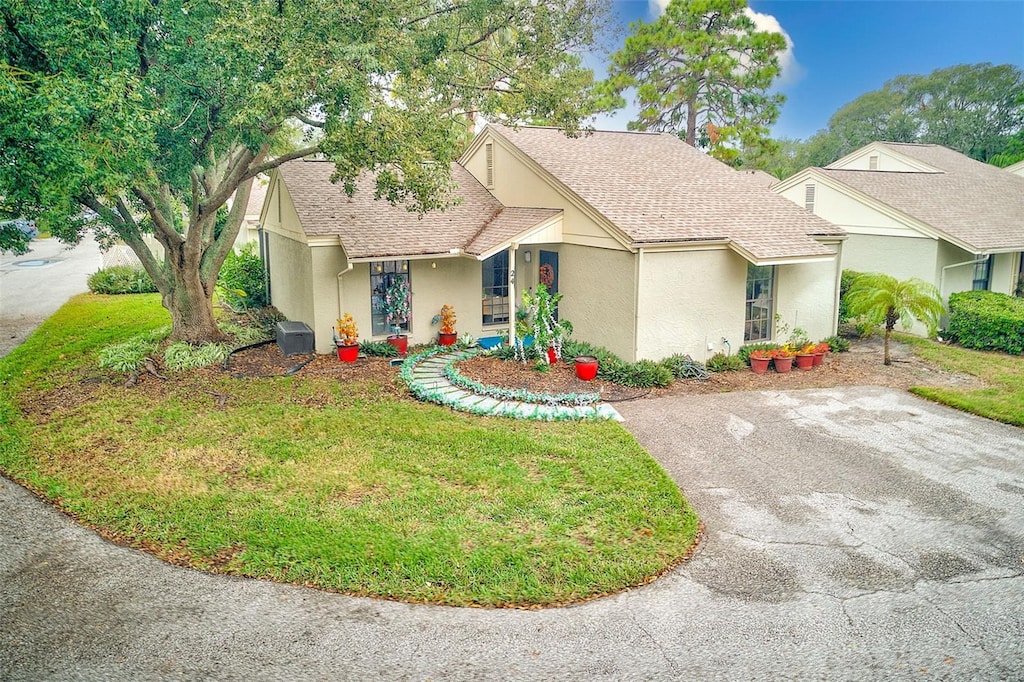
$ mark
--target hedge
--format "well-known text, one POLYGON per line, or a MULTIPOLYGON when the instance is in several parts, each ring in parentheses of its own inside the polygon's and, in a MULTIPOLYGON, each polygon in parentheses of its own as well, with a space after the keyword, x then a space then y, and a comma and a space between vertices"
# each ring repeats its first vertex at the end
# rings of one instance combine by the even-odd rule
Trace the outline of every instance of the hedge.
POLYGON ((949 299, 949 324, 948 331, 960 346, 981 350, 994 350, 1016 355, 1024 354, 1024 299, 989 291, 967 291, 952 294, 949 299))

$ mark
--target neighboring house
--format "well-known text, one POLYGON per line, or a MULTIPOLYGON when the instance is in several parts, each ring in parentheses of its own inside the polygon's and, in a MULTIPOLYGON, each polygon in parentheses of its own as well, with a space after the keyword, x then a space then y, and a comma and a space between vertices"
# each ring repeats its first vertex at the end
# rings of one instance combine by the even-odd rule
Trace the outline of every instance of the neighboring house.
POLYGON ((842 251, 843 267, 857 271, 885 272, 899 279, 916 277, 937 285, 945 299, 952 292, 981 289, 1013 294, 1024 271, 1024 178, 938 145, 877 142, 868 145, 826 167, 806 169, 775 186, 773 190, 840 227, 850 235, 842 251))
MULTIPOLYGON (((268 187, 269 177, 261 174, 254 179, 251 188, 245 215, 236 238, 234 246, 235 250, 239 250, 249 243, 258 243, 259 237, 259 221, 268 187)), ((227 202, 227 208, 230 210, 234 195, 227 202)))
POLYGON ((1003 170, 1008 171, 1015 174, 1019 176, 1024 176, 1024 160, 1023 160, 1004 168, 1003 170))
POLYGON ((352 312, 365 339, 385 336, 377 298, 391 276, 411 272, 413 319, 409 331, 413 342, 429 342, 436 334, 429 321, 446 302, 456 307, 459 331, 485 337, 509 331, 522 290, 543 281, 564 295, 559 313, 575 325, 574 337, 606 347, 628 360, 687 353, 700 360, 719 350, 735 350, 745 342, 772 339, 776 312, 792 327, 803 327, 815 340, 835 333, 842 230, 772 193, 766 179, 737 172, 666 133, 598 132, 569 139, 558 129, 488 125, 452 169, 462 202, 454 208, 421 216, 372 199, 372 178, 364 175, 352 199, 328 181, 332 167, 325 162, 291 161, 273 174, 261 222, 268 240, 272 301, 286 315, 314 326, 319 352, 330 351, 330 325, 341 312, 352 312))

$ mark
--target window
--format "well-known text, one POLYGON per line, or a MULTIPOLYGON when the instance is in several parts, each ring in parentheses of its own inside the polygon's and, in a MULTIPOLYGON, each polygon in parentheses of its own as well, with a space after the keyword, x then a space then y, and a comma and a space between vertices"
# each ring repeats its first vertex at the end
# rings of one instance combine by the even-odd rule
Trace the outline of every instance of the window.
MULTIPOLYGON (((399 277, 405 278, 411 287, 411 280, 409 270, 409 261, 380 261, 371 263, 370 268, 372 335, 390 334, 392 330, 388 328, 384 306, 384 295, 388 287, 399 277)), ((400 326, 407 333, 410 329, 410 324, 408 321, 400 326)))
POLYGON ((485 325, 505 323, 509 322, 510 307, 508 293, 509 255, 507 251, 502 251, 482 262, 482 323, 485 325))
POLYGON ((869 156, 869 170, 876 171, 878 170, 878 166, 879 158, 877 155, 869 156))
POLYGON ((814 208, 815 200, 815 184, 807 184, 805 187, 805 208, 813 212, 814 208))
POLYGON ((772 334, 774 275, 774 266, 757 266, 748 263, 748 268, 746 286, 745 321, 744 342, 770 341, 772 334))
POLYGON ((990 255, 980 256, 975 257, 980 260, 974 264, 974 269, 972 287, 975 290, 988 290, 990 287, 991 273, 991 263, 992 259, 990 255))
POLYGON ((486 172, 486 181, 485 186, 488 188, 493 188, 494 182, 494 167, 493 144, 488 142, 485 146, 486 172))

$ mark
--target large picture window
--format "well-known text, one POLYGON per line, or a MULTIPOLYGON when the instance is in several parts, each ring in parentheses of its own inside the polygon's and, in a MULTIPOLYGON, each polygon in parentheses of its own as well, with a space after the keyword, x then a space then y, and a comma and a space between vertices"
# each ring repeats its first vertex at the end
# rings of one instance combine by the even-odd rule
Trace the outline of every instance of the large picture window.
POLYGON ((991 276, 991 265, 992 257, 988 255, 986 256, 977 256, 978 262, 975 263, 972 284, 973 290, 987 290, 990 288, 991 276))
POLYGON ((482 262, 482 323, 486 325, 508 323, 510 311, 508 292, 509 258, 508 251, 502 251, 482 262))
MULTIPOLYGON (((370 267, 371 305, 372 321, 372 335, 390 334, 394 330, 388 328, 384 306, 385 293, 398 277, 404 278, 408 282, 411 290, 411 281, 408 260, 400 261, 385 261, 371 262, 370 267)), ((401 329, 406 332, 410 331, 410 325, 408 321, 401 325, 401 329)))
POLYGON ((774 304, 773 298, 775 266, 757 266, 748 263, 746 287, 744 342, 771 341, 774 304))

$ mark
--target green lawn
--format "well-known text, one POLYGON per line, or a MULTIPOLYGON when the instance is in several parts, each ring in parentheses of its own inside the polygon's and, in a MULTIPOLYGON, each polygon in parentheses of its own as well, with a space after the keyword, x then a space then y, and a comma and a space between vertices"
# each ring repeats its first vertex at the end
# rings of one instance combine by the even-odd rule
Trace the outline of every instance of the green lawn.
POLYGON ((380 386, 341 384, 336 379, 303 377, 245 380, 182 375, 155 391, 151 380, 131 389, 96 368, 97 351, 104 345, 168 323, 156 295, 110 297, 85 295, 73 299, 0 364, 0 420, 6 424, 0 439, 0 469, 106 535, 149 550, 169 560, 221 572, 306 584, 351 593, 448 604, 514 605, 551 604, 581 599, 645 582, 685 556, 697 533, 697 518, 670 478, 623 428, 613 423, 538 423, 474 417, 388 395, 380 386), (230 395, 226 409, 218 410, 211 392, 230 395))
POLYGON ((966 373, 980 378, 990 386, 982 389, 960 389, 949 387, 915 387, 910 390, 921 396, 968 412, 1013 425, 1024 426, 1024 357, 992 352, 978 351, 940 344, 934 341, 905 334, 898 334, 898 340, 911 346, 919 357, 947 371, 966 373))

